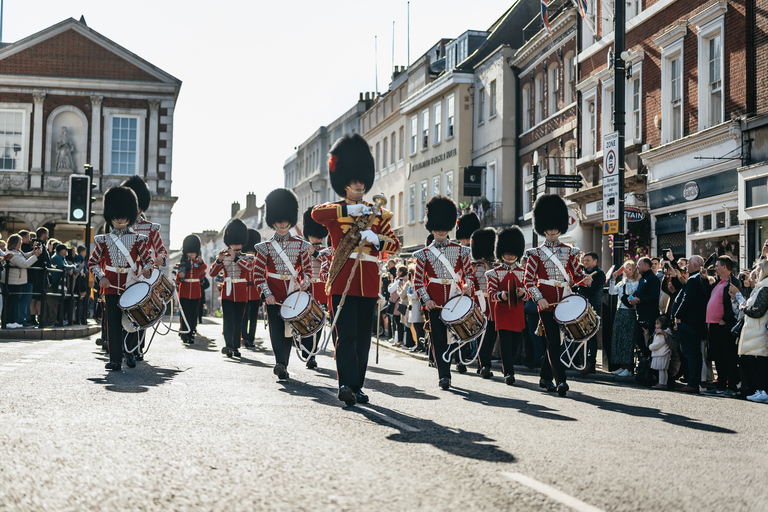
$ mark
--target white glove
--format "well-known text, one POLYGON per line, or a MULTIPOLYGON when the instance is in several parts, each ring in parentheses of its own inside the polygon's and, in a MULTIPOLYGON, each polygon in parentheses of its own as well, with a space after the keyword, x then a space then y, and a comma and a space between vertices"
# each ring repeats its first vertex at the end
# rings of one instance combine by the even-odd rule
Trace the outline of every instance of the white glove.
POLYGON ((380 242, 379 236, 371 230, 365 230, 361 232, 361 238, 367 242, 372 243, 370 244, 374 245, 378 250, 380 242))
POLYGON ((367 207, 370 210, 366 205, 362 204, 354 204, 352 205, 347 205, 347 212, 349 216, 354 217, 358 217, 364 214, 367 207))

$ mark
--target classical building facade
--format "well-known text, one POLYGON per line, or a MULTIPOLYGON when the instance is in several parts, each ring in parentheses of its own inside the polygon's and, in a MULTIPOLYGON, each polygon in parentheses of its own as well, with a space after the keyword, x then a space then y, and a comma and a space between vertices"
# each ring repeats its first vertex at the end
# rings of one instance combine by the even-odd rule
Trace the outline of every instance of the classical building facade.
POLYGON ((0 236, 5 237, 21 229, 49 228, 52 235, 63 241, 83 241, 83 226, 67 224, 68 180, 71 173, 83 173, 84 164, 89 163, 94 169, 95 198, 93 226, 96 233, 103 231, 105 223, 100 215, 102 192, 132 175, 139 175, 149 183, 153 198, 147 217, 162 226, 161 233, 165 242, 169 240, 171 209, 176 200, 171 194, 174 113, 181 84, 177 79, 85 25, 84 20, 78 21, 70 18, 19 41, 0 46, 0 130, 4 133, 0 143, 0 236))

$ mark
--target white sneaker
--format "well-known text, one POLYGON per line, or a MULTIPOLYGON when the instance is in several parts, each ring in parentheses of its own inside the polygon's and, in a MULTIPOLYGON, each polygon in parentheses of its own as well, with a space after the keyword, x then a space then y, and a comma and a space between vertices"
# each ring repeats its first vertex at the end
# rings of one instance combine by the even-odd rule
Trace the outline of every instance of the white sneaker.
POLYGON ((21 328, 22 326, 23 325, 13 322, 15 323, 11 323, 7 324, 7 328, 11 328, 13 329, 17 328, 21 328))
POLYGON ((752 401, 762 396, 763 391, 762 390, 758 390, 752 395, 750 395, 746 397, 748 401, 749 400, 752 401))
POLYGON ((617 376, 622 377, 629 377, 633 375, 633 374, 630 370, 626 369, 625 368, 622 372, 617 374, 617 376))
POLYGON ((618 375, 625 371, 626 371, 626 369, 620 368, 618 369, 611 372, 611 373, 615 375, 618 375))
POLYGON ((754 402, 761 403, 768 403, 768 393, 763 390, 759 390, 755 393, 747 397, 747 400, 754 402))

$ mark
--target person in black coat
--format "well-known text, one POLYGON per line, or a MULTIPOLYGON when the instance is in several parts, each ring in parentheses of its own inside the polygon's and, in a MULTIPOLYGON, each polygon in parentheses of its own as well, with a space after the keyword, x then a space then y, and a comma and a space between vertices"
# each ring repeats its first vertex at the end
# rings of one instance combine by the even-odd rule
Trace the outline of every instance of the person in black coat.
POLYGON ((652 260, 648 257, 643 257, 638 260, 637 267, 638 272, 641 276, 633 299, 629 300, 630 305, 635 306, 638 318, 638 322, 641 328, 638 332, 638 339, 636 339, 636 344, 644 355, 650 356, 650 351, 647 346, 645 335, 653 330, 656 320, 659 316, 659 302, 661 283, 652 268, 652 260))
POLYGON ((688 377, 687 384, 680 391, 699 394, 700 390, 702 359, 701 342, 707 337, 706 308, 710 295, 711 289, 708 279, 700 274, 700 270, 705 261, 699 255, 693 255, 688 262, 688 268, 689 276, 684 286, 676 298, 673 308, 673 315, 676 324, 681 351, 688 364, 688 377))

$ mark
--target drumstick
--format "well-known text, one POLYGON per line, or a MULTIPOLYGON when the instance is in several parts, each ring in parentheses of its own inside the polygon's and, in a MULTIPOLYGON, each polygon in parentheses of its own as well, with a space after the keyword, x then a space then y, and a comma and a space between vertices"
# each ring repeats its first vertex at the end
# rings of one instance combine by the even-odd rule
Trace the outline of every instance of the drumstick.
POLYGON ((507 286, 507 304, 511 309, 511 302, 510 304, 511 297, 510 284, 508 281, 507 286))
POLYGON ((579 282, 574 284, 574 286, 578 286, 582 284, 586 278, 587 277, 592 277, 595 273, 596 275, 597 271, 595 271, 581 279, 579 282))
POLYGON ((110 284, 110 286, 108 287, 116 289, 123 291, 125 290, 125 288, 121 288, 121 287, 110 284))

